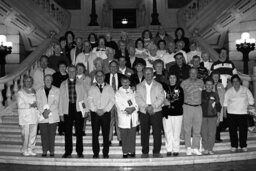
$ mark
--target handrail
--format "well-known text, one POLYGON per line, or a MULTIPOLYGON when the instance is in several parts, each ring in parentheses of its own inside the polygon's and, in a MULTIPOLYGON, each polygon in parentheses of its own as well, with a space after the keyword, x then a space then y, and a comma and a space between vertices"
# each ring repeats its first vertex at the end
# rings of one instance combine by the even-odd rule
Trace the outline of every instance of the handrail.
MULTIPOLYGON (((58 12, 61 11, 62 17, 57 19, 59 19, 59 24, 61 29, 57 35, 56 36, 54 32, 51 33, 51 37, 50 37, 43 41, 41 45, 26 58, 20 65, 17 69, 15 69, 5 76, 1 78, 0 79, 0 92, 4 89, 6 89, 6 96, 7 98, 4 106, 2 105, 3 99, 2 93, 0 93, 0 120, 5 111, 3 109, 8 106, 11 105, 13 100, 15 100, 15 96, 20 86, 21 87, 23 83, 23 78, 25 74, 30 74, 35 70, 37 66, 37 62, 43 54, 44 54, 51 44, 55 37, 59 37, 64 35, 64 34, 68 29, 70 25, 71 20, 71 16, 69 12, 63 9, 58 6, 59 8, 58 12)), ((54 2, 51 0, 42 0, 38 1, 34 0, 32 1, 40 3, 39 4, 39 6, 41 2, 54 2)), ((7 107, 5 110, 10 111, 7 107)), ((22 3, 22 1, 19 2, 22 3)))

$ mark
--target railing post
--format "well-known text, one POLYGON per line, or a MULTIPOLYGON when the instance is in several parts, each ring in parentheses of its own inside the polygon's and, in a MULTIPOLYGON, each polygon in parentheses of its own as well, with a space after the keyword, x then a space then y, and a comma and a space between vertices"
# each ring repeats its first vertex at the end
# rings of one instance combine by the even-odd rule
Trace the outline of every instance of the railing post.
POLYGON ((255 98, 256 96, 256 66, 254 66, 253 69, 252 82, 253 80, 253 94, 255 98))
POLYGON ((6 84, 7 88, 6 93, 7 100, 6 101, 6 106, 9 106, 11 104, 12 98, 11 100, 12 95, 11 90, 11 86, 13 83, 13 81, 11 81, 6 84))

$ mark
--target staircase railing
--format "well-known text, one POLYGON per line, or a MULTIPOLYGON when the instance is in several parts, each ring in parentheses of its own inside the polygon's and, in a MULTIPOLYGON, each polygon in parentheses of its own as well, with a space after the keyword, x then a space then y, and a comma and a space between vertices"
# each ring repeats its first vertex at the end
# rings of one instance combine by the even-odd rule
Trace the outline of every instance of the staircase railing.
MULTIPOLYGON (((55 37, 59 37, 63 35, 68 29, 70 25, 71 17, 70 13, 60 7, 52 0, 33 0, 34 3, 38 5, 46 11, 50 15, 52 15, 59 24, 59 27, 62 29, 57 34, 53 32, 49 33, 50 37, 44 40, 39 47, 35 50, 22 62, 18 68, 14 69, 7 75, 1 78, 0 79, 0 92, 0 124, 2 121, 2 116, 13 115, 13 110, 16 105, 16 94, 23 85, 23 80, 24 76, 32 74, 37 67, 38 66, 38 62, 40 58, 46 51, 51 45, 55 37), (50 3, 51 8, 48 7, 47 3, 50 3), (4 97, 7 99, 4 101, 4 97)), ((22 3, 22 1, 19 2, 22 3)))

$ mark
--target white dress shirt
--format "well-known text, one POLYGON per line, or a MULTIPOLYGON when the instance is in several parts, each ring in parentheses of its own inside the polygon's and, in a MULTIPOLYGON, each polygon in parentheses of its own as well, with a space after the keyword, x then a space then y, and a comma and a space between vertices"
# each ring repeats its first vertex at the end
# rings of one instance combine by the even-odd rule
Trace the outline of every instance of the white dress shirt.
POLYGON ((119 71, 124 75, 125 75, 126 67, 124 67, 124 69, 119 68, 119 71))
POLYGON ((247 114, 248 112, 247 108, 249 104, 250 105, 253 105, 254 103, 254 99, 252 94, 248 88, 243 86, 240 86, 239 90, 237 91, 232 87, 229 89, 227 91, 224 98, 224 102, 223 106, 226 107, 227 107, 227 112, 230 114, 247 114))
POLYGON ((152 83, 154 82, 151 82, 150 86, 149 84, 145 82, 146 90, 146 103, 149 105, 151 105, 151 91, 152 83))
MULTIPOLYGON (((118 87, 118 77, 117 73, 114 75, 115 79, 116 86, 115 86, 117 91, 118 87)), ((113 74, 110 74, 110 78, 109 82, 112 87, 113 87, 112 84, 113 74)))

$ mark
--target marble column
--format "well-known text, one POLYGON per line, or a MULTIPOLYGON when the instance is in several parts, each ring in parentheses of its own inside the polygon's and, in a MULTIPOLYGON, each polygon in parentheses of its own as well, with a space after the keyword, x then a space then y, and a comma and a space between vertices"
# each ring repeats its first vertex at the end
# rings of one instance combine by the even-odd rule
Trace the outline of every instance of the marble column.
POLYGON ((160 25, 160 23, 158 19, 159 13, 158 15, 157 8, 157 4, 156 0, 153 0, 153 13, 151 15, 152 20, 151 25, 160 25))
POLYGON ((88 26, 98 26, 99 25, 97 21, 98 15, 97 17, 96 11, 96 7, 95 0, 92 0, 91 12, 90 17, 90 24, 89 22, 88 26))

